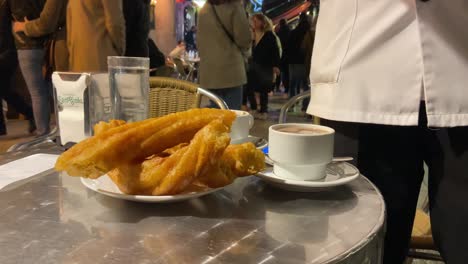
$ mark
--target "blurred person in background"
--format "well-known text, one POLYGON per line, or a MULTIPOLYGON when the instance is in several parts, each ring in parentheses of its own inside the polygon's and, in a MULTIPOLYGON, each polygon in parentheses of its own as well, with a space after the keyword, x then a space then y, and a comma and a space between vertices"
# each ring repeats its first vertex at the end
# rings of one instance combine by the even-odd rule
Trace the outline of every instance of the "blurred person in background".
POLYGON ((172 58, 176 58, 183 59, 184 55, 185 57, 186 49, 186 45, 184 41, 180 40, 177 42, 177 46, 169 53, 168 57, 172 59, 172 58))
POLYGON ((148 42, 148 36, 150 28, 150 0, 123 0, 123 9, 125 21, 126 35, 126 41, 125 56, 134 57, 149 57, 148 42))
MULTIPOLYGON (((424 176, 424 162, 428 168, 429 205, 432 233, 436 246, 447 264, 466 264, 468 259, 468 136, 468 36, 466 28, 468 21, 468 0, 436 1, 405 0, 395 1, 361 1, 357 1, 327 0, 322 3, 316 32, 310 77, 313 85, 308 113, 322 118, 320 123, 331 126, 357 143, 358 169, 379 188, 385 200, 387 214, 384 247, 384 264, 402 264, 407 256, 420 189, 424 176)), ((351 148, 348 153, 334 152, 337 156, 353 154, 351 148)))
POLYGON ((70 71, 79 72, 103 72, 108 70, 107 61, 107 56, 123 56, 125 53, 126 42, 125 23, 122 0, 69 0, 67 12, 67 42, 70 55, 70 71))
POLYGON ((200 58, 200 86, 216 94, 224 100, 230 109, 241 109, 242 99, 242 86, 247 83, 245 64, 250 51, 252 37, 249 28, 249 22, 242 4, 240 0, 209 0, 199 12, 198 37, 198 46, 200 58))
MULTIPOLYGON (((298 94, 303 90, 309 89, 308 87, 305 63, 306 59, 306 52, 303 45, 302 45, 306 35, 311 29, 311 25, 308 17, 304 12, 300 16, 299 22, 295 29, 290 33, 289 39, 287 43, 286 50, 286 55, 288 59, 289 69, 289 86, 289 97, 292 97, 298 94)), ((304 104, 301 110, 306 111, 306 106, 308 105, 304 104)))
POLYGON ((312 57, 314 44, 315 40, 316 26, 317 19, 309 16, 309 18, 311 21, 310 26, 311 24, 311 29, 307 31, 304 37, 304 40, 302 41, 301 48, 304 52, 304 59, 305 71, 307 80, 307 84, 310 84, 310 74, 312 57))
POLYGON ((15 33, 23 32, 27 36, 32 38, 39 37, 49 37, 49 42, 45 45, 50 45, 50 54, 45 54, 52 57, 44 58, 51 63, 52 71, 68 71, 68 52, 66 38, 66 11, 68 0, 46 0, 44 7, 38 18, 31 20, 26 20, 22 22, 17 21, 13 23, 13 29, 15 33))
POLYGON ((273 88, 273 84, 275 80, 275 76, 279 76, 280 72, 279 68, 281 55, 280 44, 277 37, 273 32, 272 24, 266 16, 262 14, 255 14, 252 18, 252 30, 254 41, 253 40, 252 58, 249 64, 248 81, 248 88, 247 88, 251 111, 254 111, 254 117, 260 119, 266 119, 268 111, 268 93, 273 88), (260 107, 257 112, 258 102, 260 103, 260 107))
POLYGON ((287 96, 289 92, 289 68, 286 49, 289 37, 291 31, 289 26, 287 23, 286 19, 281 19, 279 24, 279 28, 277 32, 277 34, 279 38, 284 51, 281 57, 280 66, 281 74, 281 78, 280 78, 284 88, 284 92, 287 96))
MULTIPOLYGON (((309 16, 311 28, 307 32, 304 37, 304 40, 302 41, 301 48, 304 52, 304 57, 305 75, 306 79, 305 80, 305 86, 304 91, 308 90, 312 88, 310 84, 310 75, 312 56, 315 39, 315 30, 316 22, 317 20, 309 16)), ((311 99, 307 98, 303 100, 302 105, 301 111, 306 112, 307 107, 311 99)), ((309 118, 313 117, 307 114, 305 115, 309 118)))
POLYGON ((196 26, 192 26, 191 28, 186 34, 184 39, 186 44, 187 48, 188 51, 195 50, 197 50, 196 39, 196 34, 197 30, 196 26))
MULTIPOLYGON (((11 105, 19 112, 23 114, 29 121, 29 132, 32 133, 35 129, 35 127, 32 109, 26 102, 23 97, 16 93, 12 88, 12 79, 16 70, 18 62, 17 59, 17 54, 11 28, 11 14, 7 0, 0 0, 0 85, 0 108, 2 103, 2 99, 6 101, 11 105)), ((5 118, 2 107, 0 115, 0 135, 4 135, 7 133, 5 121, 5 118)))
MULTIPOLYGON (((51 111, 50 104, 50 87, 43 75, 43 65, 45 53, 44 48, 46 37, 29 37, 22 31, 14 34, 18 57, 19 65, 23 76, 31 96, 33 110, 35 122, 37 128, 36 133, 39 136, 48 134, 50 130, 50 123, 49 125, 51 111)), ((45 0, 8 0, 9 5, 13 21, 25 22, 28 20, 33 20, 39 18, 45 4, 45 0)))

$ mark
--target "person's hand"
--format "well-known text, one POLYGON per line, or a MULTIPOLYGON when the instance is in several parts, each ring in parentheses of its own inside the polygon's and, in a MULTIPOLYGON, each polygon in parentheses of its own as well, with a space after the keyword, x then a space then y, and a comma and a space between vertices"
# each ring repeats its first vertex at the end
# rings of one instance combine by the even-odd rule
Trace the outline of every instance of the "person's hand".
POLYGON ((280 74, 280 69, 277 67, 273 67, 273 71, 275 75, 276 74, 278 77, 280 74))
POLYGON ((27 21, 28 23, 28 20, 26 16, 24 19, 24 22, 20 22, 16 21, 13 22, 13 32, 17 33, 20 32, 24 32, 25 30, 25 25, 27 21))

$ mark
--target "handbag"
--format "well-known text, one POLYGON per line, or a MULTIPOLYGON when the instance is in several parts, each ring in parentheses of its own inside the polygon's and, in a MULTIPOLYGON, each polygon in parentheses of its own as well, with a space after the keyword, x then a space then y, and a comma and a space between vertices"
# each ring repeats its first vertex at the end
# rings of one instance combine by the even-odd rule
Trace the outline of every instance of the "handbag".
POLYGON ((273 71, 271 67, 266 67, 260 64, 256 63, 251 60, 250 61, 249 65, 248 78, 248 82, 249 86, 253 87, 256 91, 261 91, 266 89, 269 90, 272 88, 274 80, 273 75, 273 71))
POLYGON ((52 35, 46 42, 44 48, 44 55, 42 68, 43 78, 48 81, 51 81, 51 78, 52 74, 55 70, 55 59, 54 55, 55 49, 55 38, 53 33, 52 35))
POLYGON ((42 68, 44 80, 51 81, 51 77, 53 72, 56 71, 55 52, 55 47, 57 40, 58 32, 59 32, 65 28, 63 26, 59 26, 56 31, 50 34, 44 46, 44 55, 42 68))

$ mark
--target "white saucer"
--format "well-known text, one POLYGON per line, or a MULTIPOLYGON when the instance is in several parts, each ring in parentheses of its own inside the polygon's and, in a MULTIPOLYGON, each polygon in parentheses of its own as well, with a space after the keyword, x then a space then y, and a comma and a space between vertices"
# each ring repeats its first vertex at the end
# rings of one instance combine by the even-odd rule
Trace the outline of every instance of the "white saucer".
POLYGON ((206 195, 215 192, 224 188, 210 189, 206 191, 175 195, 157 196, 133 195, 123 194, 114 183, 107 175, 104 175, 97 179, 81 178, 81 182, 88 188, 94 191, 104 195, 119 199, 148 203, 169 203, 182 201, 191 199, 206 195))
POLYGON ((252 142, 257 148, 258 149, 262 149, 268 146, 268 142, 266 139, 254 136, 249 135, 247 138, 243 138, 239 139, 231 140, 231 144, 242 144, 248 142, 252 142))
POLYGON ((343 185, 352 181, 356 179, 360 176, 359 170, 354 166, 346 162, 336 162, 330 163, 327 167, 327 176, 323 179, 316 181, 303 181, 284 179, 277 176, 273 173, 273 169, 274 168, 270 167, 256 175, 268 183, 274 186, 285 190, 303 192, 313 192, 322 191, 328 189, 332 187, 343 185))

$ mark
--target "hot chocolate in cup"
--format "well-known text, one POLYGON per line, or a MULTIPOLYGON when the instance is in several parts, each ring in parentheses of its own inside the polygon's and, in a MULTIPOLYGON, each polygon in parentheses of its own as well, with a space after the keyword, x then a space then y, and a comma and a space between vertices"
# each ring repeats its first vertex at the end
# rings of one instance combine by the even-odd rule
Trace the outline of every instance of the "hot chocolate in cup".
POLYGON ((231 134, 230 132, 231 141, 235 141, 247 138, 249 135, 250 130, 253 126, 254 122, 254 118, 253 117, 249 112, 237 110, 230 110, 236 113, 236 118, 233 123, 231 127, 231 134))
POLYGON ((326 175, 326 168, 333 158, 334 131, 332 128, 318 125, 295 123, 287 123, 270 126, 269 131, 269 156, 274 162, 273 172, 280 178, 305 181, 310 181, 323 179, 326 175))

